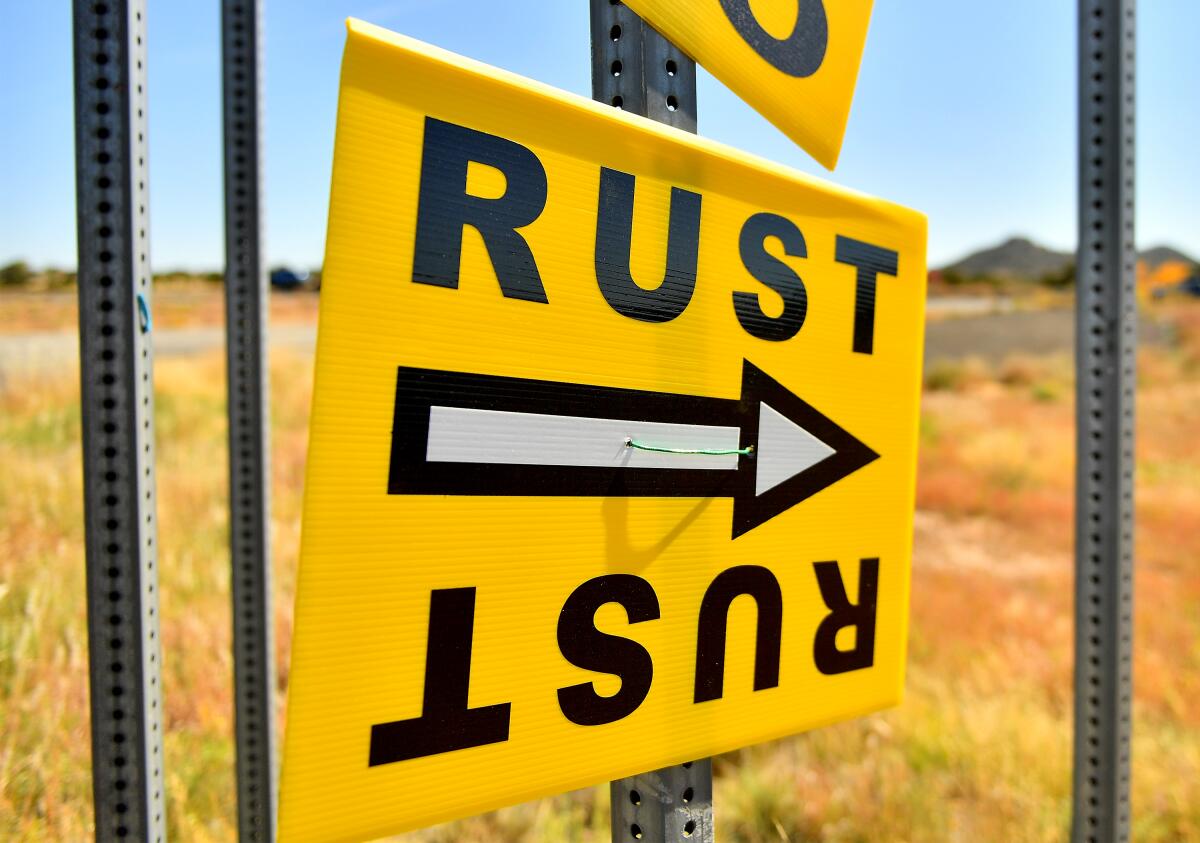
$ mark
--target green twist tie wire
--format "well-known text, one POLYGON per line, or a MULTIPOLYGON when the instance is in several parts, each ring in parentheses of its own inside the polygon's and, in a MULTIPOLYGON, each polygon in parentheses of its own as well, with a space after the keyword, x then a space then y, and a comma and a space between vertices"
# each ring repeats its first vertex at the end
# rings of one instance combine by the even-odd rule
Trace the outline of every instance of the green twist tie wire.
POLYGON ((627 437, 624 444, 628 447, 645 451, 660 453, 684 455, 723 456, 729 455, 746 456, 752 456, 754 451, 753 446, 739 449, 690 449, 672 448, 649 445, 627 437))

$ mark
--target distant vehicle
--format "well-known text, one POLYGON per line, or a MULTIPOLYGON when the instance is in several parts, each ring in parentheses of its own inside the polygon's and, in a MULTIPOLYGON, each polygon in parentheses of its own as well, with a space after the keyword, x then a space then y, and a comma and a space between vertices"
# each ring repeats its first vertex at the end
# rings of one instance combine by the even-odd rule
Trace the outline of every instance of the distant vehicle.
POLYGON ((290 269, 281 267, 272 270, 269 277, 270 285, 274 288, 284 291, 298 290, 308 284, 311 274, 307 272, 297 272, 290 269))
POLYGON ((1152 294, 1155 299, 1161 299, 1173 294, 1180 294, 1196 298, 1200 298, 1200 274, 1194 274, 1177 284, 1156 288, 1152 294))

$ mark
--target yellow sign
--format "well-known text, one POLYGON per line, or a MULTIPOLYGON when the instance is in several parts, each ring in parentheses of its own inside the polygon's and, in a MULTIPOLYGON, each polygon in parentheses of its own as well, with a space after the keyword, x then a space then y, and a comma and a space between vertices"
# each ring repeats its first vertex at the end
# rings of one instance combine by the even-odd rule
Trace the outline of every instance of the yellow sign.
POLYGON ((904 670, 925 283, 923 216, 352 20, 343 66, 320 323, 282 783, 281 833, 284 840, 358 839, 397 832, 741 747, 892 705, 900 699, 904 670))
POLYGON ((650 0, 625 0, 626 4, 741 97, 831 171, 838 162, 874 0, 650 0))

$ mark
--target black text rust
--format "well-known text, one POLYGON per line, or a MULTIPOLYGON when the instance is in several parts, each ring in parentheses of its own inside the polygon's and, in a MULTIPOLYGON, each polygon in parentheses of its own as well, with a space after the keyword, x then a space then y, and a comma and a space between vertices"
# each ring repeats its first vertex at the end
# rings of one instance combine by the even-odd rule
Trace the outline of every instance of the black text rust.
POLYGON ((371 731, 369 765, 373 766, 508 740, 510 705, 506 703, 472 709, 467 706, 473 634, 475 588, 433 590, 431 597, 422 715, 417 718, 374 725, 371 731))
MULTIPOLYGON (((436 590, 431 593, 422 714, 418 717, 371 726, 368 766, 376 766, 509 740, 510 702, 470 707, 469 695, 476 589, 468 587, 436 590)), ((590 681, 557 689, 557 704, 565 719, 584 728, 609 724, 631 715, 649 695, 655 674, 652 654, 635 640, 597 630, 594 619, 598 609, 611 602, 622 606, 631 625, 660 620, 660 604, 650 582, 632 574, 611 574, 590 579, 571 592, 561 609, 556 634, 562 657, 579 668, 619 677, 621 684, 617 693, 604 697, 590 681)), ((703 594, 697 622, 693 704, 709 703, 723 698, 729 606, 744 594, 754 599, 757 613, 753 691, 779 687, 782 658, 807 659, 810 654, 782 652, 784 597, 775 575, 766 567, 742 564, 718 574, 703 594)), ((813 571, 826 612, 816 628, 811 656, 819 673, 833 675, 871 668, 874 660, 879 559, 860 560, 857 600, 851 601, 837 561, 814 562, 813 571), (836 637, 842 629, 854 630, 853 647, 839 648, 836 637)))
MULTIPOLYGON (((459 287, 463 230, 469 225, 481 235, 504 297, 545 304, 550 303, 534 251, 520 231, 538 219, 548 202, 548 178, 544 166, 533 151, 514 141, 431 118, 426 118, 421 167, 412 282, 450 288, 459 287), (505 177, 505 192, 497 198, 477 197, 467 191, 467 172, 472 162, 499 170, 505 177)), ((696 287, 703 201, 701 194, 673 186, 667 223, 667 250, 664 276, 653 289, 644 285, 657 279, 633 279, 630 266, 636 176, 601 166, 594 247, 595 281, 606 303, 624 317, 651 323, 667 322, 680 316, 690 304, 696 287)), ((750 276, 781 297, 785 306, 779 316, 769 316, 761 309, 758 291, 734 291, 730 304, 739 326, 756 339, 778 342, 793 338, 805 323, 809 305, 806 284, 793 269, 767 251, 767 239, 776 239, 788 257, 808 258, 808 248, 802 230, 786 217, 764 212, 751 215, 742 226, 738 237, 740 258, 750 276)), ((854 301, 851 350, 861 354, 873 354, 877 277, 898 274, 898 252, 838 234, 835 245, 835 264, 825 270, 846 275, 847 291, 854 301)), ((802 9, 821 9, 820 4, 804 3, 802 9)))

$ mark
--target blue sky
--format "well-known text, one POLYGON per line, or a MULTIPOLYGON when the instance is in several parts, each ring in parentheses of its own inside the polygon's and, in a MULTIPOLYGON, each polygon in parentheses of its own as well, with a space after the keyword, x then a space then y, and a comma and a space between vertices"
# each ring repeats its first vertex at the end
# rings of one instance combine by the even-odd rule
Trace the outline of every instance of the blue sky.
MULTIPOLYGON (((1074 247, 1075 1, 1007 0, 1003 3, 939 0, 878 0, 839 168, 831 175, 704 72, 698 85, 701 134, 923 211, 930 217, 930 263, 935 266, 1012 234, 1026 234, 1059 249, 1074 247)), ((268 0, 266 7, 266 236, 269 262, 311 267, 321 262, 344 17, 352 15, 577 93, 590 94, 587 0, 268 0)), ((148 4, 152 261, 157 268, 218 269, 222 259, 219 1, 148 4)), ((5 3, 8 39, 0 61, 0 264, 22 257, 35 265, 72 266, 75 261, 70 2, 5 3)), ((1200 5, 1192 0, 1160 0, 1139 5, 1139 242, 1144 246, 1168 243, 1200 256, 1200 64, 1194 52, 1200 5)))

